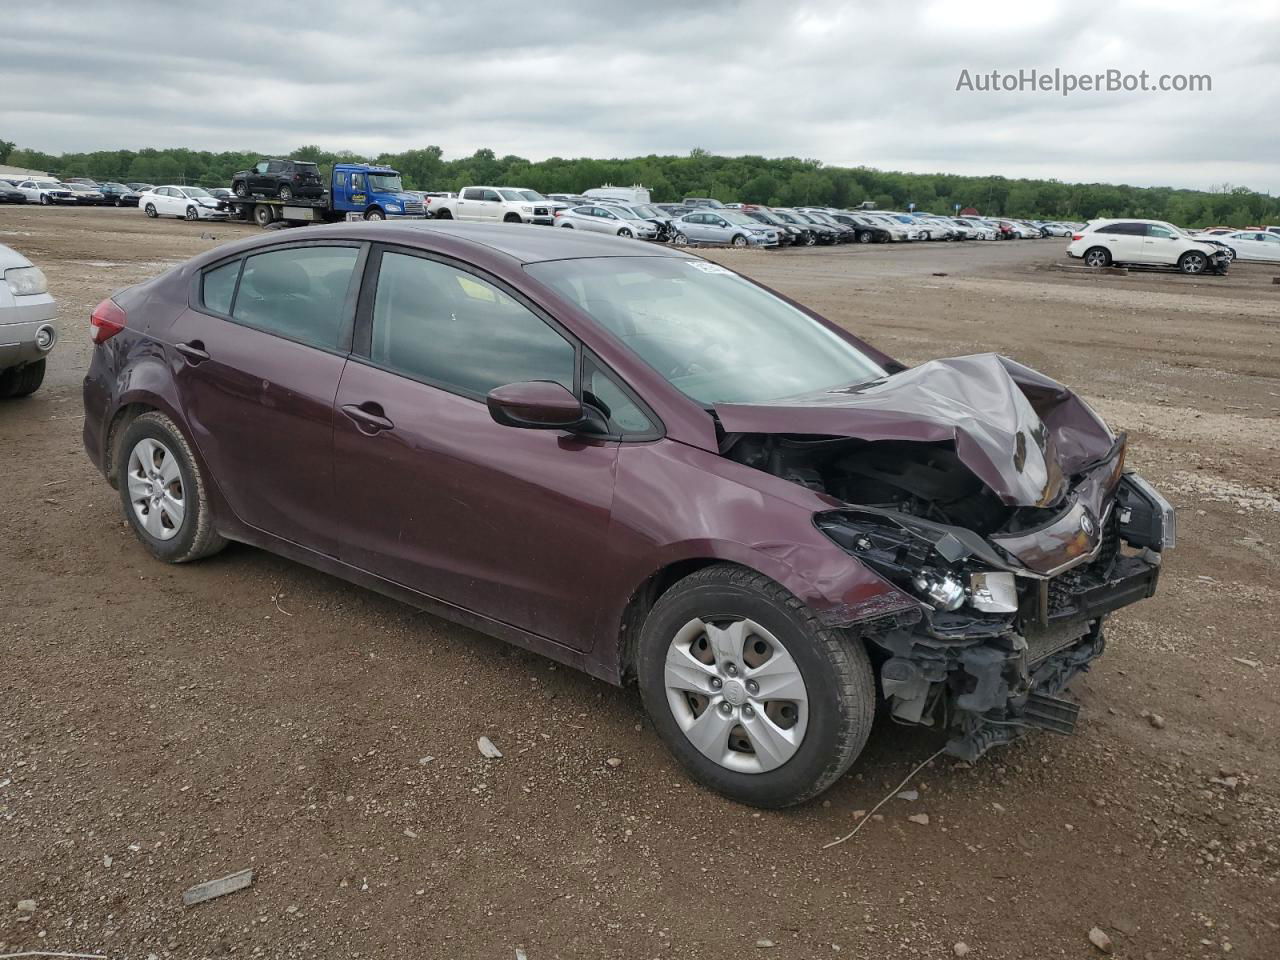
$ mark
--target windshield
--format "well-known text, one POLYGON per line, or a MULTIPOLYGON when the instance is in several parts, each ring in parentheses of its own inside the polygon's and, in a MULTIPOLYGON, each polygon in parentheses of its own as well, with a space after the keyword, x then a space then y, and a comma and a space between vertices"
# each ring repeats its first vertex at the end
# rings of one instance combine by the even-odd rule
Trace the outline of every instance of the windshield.
POLYGON ((549 261, 526 265, 528 273, 574 302, 677 388, 705 408, 717 403, 764 402, 884 377, 885 371, 855 347, 790 304, 723 267, 705 261, 663 257, 614 257, 549 261))
POLYGON ((404 191, 402 179, 398 174, 372 174, 368 174, 369 189, 376 192, 397 193, 404 191))
POLYGON ((737 225, 756 226, 758 222, 747 214, 734 211, 726 211, 722 210, 718 212, 720 216, 730 223, 737 225))
POLYGON ((38 181, 38 186, 43 189, 58 189, 63 187, 65 185, 52 181, 43 180, 45 181, 38 181))
POLYGON ((651 206, 642 204, 638 205, 633 208, 639 215, 645 218, 661 218, 665 216, 663 212, 658 210, 651 206))
POLYGON ((530 190, 523 190, 518 191, 524 199, 537 202, 546 200, 546 198, 538 192, 530 190))
POLYGON ((183 188, 186 195, 190 198, 210 198, 211 196, 208 192, 201 188, 195 187, 186 187, 188 188, 183 188))
POLYGON ((775 210, 773 212, 776 217, 787 223, 794 224, 798 224, 800 221, 792 214, 775 210))

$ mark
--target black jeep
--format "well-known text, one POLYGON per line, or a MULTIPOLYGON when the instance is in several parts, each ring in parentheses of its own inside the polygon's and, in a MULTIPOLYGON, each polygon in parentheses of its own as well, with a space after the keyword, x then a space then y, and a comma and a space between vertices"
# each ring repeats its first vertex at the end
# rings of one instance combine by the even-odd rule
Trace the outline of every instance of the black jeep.
POLYGON ((234 173, 232 180, 232 190, 237 197, 245 198, 257 195, 289 200, 296 198, 319 198, 323 196, 324 186, 316 164, 298 160, 262 159, 252 169, 234 173))

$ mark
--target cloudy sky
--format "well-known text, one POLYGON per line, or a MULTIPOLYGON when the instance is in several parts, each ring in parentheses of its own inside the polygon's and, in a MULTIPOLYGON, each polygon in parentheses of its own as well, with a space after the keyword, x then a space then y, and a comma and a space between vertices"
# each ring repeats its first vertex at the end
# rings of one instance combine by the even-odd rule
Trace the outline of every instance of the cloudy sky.
POLYGON ((169 3, 150 0, 62 0, 54 14, 36 4, 5 4, 0 62, 0 138, 49 152, 164 146, 279 152, 307 142, 370 154, 437 143, 449 158, 485 147, 530 158, 685 153, 695 146, 719 153, 801 156, 837 165, 1201 187, 1231 183, 1280 194, 1280 3, 1194 0, 987 0, 779 2, 772 0, 544 0, 540 3, 399 3, 383 0, 169 3), (1210 74, 1210 92, 957 92, 960 76, 1032 70, 1089 73, 1210 74))

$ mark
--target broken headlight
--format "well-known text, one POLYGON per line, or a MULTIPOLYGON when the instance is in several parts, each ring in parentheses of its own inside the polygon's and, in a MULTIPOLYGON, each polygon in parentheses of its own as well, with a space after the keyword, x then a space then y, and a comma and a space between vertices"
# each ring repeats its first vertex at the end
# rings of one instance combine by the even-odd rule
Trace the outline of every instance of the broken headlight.
POLYGON ((1009 613, 1016 612, 1018 608, 1018 600, 1015 576, 1012 572, 998 571, 986 571, 970 573, 968 594, 971 605, 978 611, 996 613, 1009 613))
POLYGON ((1001 558, 974 532, 869 507, 819 514, 815 519, 818 527, 847 552, 893 583, 938 610, 952 612, 969 603, 976 611, 995 614, 1014 613, 1019 608, 1015 574, 988 568, 1002 565, 1001 558))

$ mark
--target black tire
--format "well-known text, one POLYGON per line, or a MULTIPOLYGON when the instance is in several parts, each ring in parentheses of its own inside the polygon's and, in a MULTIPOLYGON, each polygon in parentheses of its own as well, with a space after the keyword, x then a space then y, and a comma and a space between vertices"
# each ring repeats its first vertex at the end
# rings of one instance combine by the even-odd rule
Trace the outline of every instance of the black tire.
POLYGON ((150 218, 158 218, 158 213, 154 205, 150 203, 147 203, 144 209, 146 216, 150 218))
POLYGON ((36 391, 42 384, 46 368, 46 360, 42 358, 18 368, 0 369, 0 398, 16 398, 28 396, 36 391))
POLYGON ((1209 269, 1208 257, 1198 251, 1188 251, 1179 258, 1177 266, 1183 274, 1192 275, 1201 275, 1209 269))
POLYGON ((857 241, 864 244, 872 242, 873 238, 872 232, 866 230, 857 232, 857 241))
POLYGON ((52 202, 50 198, 47 194, 40 194, 40 201, 42 205, 51 205, 52 202))
POLYGON ((618 229, 617 236, 621 238, 632 238, 633 234, 631 230, 625 227, 618 229))
POLYGON ((187 221, 192 222, 198 221, 199 214, 197 209, 193 204, 186 209, 185 218, 187 221))
POLYGON ((816 234, 807 231, 803 236, 803 245, 807 247, 815 246, 818 242, 816 234))
POLYGON ((158 559, 171 563, 184 563, 212 555, 225 547, 227 541, 214 529, 208 500, 207 487, 198 463, 185 437, 170 418, 156 410, 140 415, 129 424, 117 446, 114 464, 123 512, 135 534, 150 553, 158 559), (160 539, 151 535, 141 524, 130 500, 129 485, 129 467, 130 453, 138 442, 145 438, 152 439, 164 445, 173 455, 178 467, 185 512, 177 533, 170 539, 160 539))
POLYGON ((748 246, 748 240, 743 234, 736 234, 731 239, 731 246, 739 248, 748 246))
POLYGON ((565 223, 560 226, 566 229, 574 229, 573 223, 565 223))
POLYGON ((434 215, 434 219, 445 220, 452 220, 453 216, 450 210, 446 209, 442 209, 434 215))
POLYGON ((1112 262, 1112 258, 1108 250, 1102 247, 1092 247, 1084 252, 1083 259, 1087 266, 1097 268, 1101 268, 1110 266, 1112 262))
POLYGON ((114 201, 114 205, 118 208, 123 206, 123 202, 121 198, 116 198, 114 201))
POLYGON ((258 226, 265 228, 269 226, 275 219, 275 214, 273 209, 270 205, 263 203, 258 203, 253 210, 253 219, 258 226))
POLYGON ((246 181, 234 181, 232 185, 232 191, 237 197, 246 198, 249 196, 249 192, 246 181))
POLYGON ((289 201, 293 199, 293 192, 291 187, 287 184, 280 184, 277 191, 278 198, 283 201, 289 201))
POLYGON ((384 212, 380 207, 372 207, 364 212, 364 219, 367 221, 383 221, 387 218, 384 212))
POLYGON ((846 772, 865 745, 875 715, 876 695, 873 670, 863 645, 824 626, 810 609, 778 583, 746 567, 716 563, 681 580, 661 596, 647 617, 639 637, 637 670, 640 693, 653 724, 671 752, 696 781, 735 800, 763 808, 780 808, 804 802, 827 789, 846 772), (773 634, 795 661, 807 689, 809 716, 805 734, 794 755, 780 766, 766 772, 744 773, 729 769, 703 755, 684 734, 673 715, 666 694, 664 668, 670 640, 693 618, 750 619, 773 634))
POLYGON ((508 213, 503 217, 503 222, 508 223, 523 223, 522 219, 518 214, 508 213))

